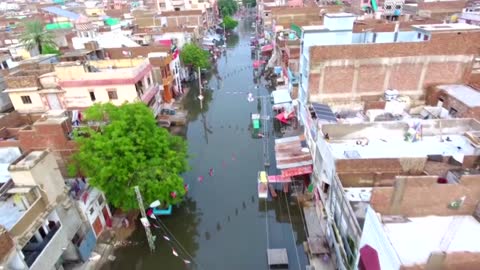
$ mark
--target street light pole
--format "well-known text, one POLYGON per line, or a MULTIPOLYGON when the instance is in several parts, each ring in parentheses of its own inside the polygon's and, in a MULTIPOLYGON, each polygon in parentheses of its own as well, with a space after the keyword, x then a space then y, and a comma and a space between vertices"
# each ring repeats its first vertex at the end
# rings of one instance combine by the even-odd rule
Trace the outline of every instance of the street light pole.
POLYGON ((201 74, 201 70, 199 66, 198 68, 198 73, 199 89, 199 95, 198 97, 200 101, 200 106, 202 110, 203 108, 203 98, 204 98, 202 94, 202 87, 201 74))
POLYGON ((143 203, 143 199, 138 186, 135 186, 134 188, 136 195, 136 196, 141 213, 142 217, 142 223, 144 226, 149 246, 151 252, 155 251, 154 238, 150 229, 150 225, 148 222, 147 216, 145 210, 144 204, 143 203), (145 220, 147 224, 144 223, 145 220))

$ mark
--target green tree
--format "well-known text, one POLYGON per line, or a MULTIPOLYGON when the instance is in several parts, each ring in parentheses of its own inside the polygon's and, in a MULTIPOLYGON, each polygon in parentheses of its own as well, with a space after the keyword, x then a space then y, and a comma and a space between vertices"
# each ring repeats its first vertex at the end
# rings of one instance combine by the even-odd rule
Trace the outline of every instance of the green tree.
POLYGON ((56 48, 56 44, 55 44, 53 35, 46 30, 42 22, 37 20, 29 21, 24 24, 24 30, 20 37, 20 42, 24 45, 27 50, 31 50, 37 48, 40 54, 44 54, 44 49, 48 46, 56 48))
POLYGON ((237 11, 238 9, 238 5, 236 1, 237 0, 219 0, 218 3, 218 7, 222 17, 226 16, 230 16, 234 15, 237 11))
POLYGON ((199 67, 203 69, 204 68, 209 68, 210 64, 209 53, 197 45, 193 43, 189 43, 185 45, 184 46, 180 54, 180 57, 182 61, 185 65, 189 65, 195 68, 195 69, 199 67))
POLYGON ((60 50, 56 47, 54 47, 50 45, 45 45, 43 48, 42 54, 52 54, 59 55, 61 54, 60 50))
POLYGON ((75 132, 74 138, 78 145, 78 151, 74 154, 70 168, 71 173, 79 172, 89 178, 89 184, 103 191, 112 205, 125 210, 138 208, 133 187, 138 185, 147 204, 159 199, 164 205, 180 203, 186 192, 180 174, 185 172, 188 166, 187 155, 187 144, 182 138, 170 135, 166 129, 159 128, 150 109, 144 103, 127 103, 117 107, 110 103, 97 104, 86 110, 84 119, 99 124, 94 127, 83 127, 75 132), (177 196, 171 196, 173 191, 177 196))
POLYGON ((234 20, 232 17, 228 16, 224 16, 223 19, 222 26, 224 26, 226 30, 232 30, 237 27, 238 23, 238 21, 234 20))

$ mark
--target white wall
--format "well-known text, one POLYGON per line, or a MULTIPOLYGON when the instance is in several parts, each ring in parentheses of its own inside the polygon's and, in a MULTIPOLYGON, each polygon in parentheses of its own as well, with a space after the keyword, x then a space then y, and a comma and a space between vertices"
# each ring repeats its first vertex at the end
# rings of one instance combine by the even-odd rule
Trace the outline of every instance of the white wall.
POLYGON ((376 250, 379 258, 380 264, 381 269, 385 269, 396 270, 400 269, 401 265, 400 261, 393 247, 389 241, 387 236, 385 235, 382 223, 379 220, 374 210, 369 206, 368 206, 365 218, 365 221, 359 247, 360 248, 367 244, 376 250))
POLYGON ((30 268, 30 270, 46 270, 55 269, 54 266, 61 256, 65 248, 67 248, 70 243, 74 235, 79 229, 82 222, 78 213, 72 203, 70 208, 66 210, 60 205, 57 206, 55 211, 58 216, 60 220, 61 226, 60 228, 53 237, 37 258, 30 268))

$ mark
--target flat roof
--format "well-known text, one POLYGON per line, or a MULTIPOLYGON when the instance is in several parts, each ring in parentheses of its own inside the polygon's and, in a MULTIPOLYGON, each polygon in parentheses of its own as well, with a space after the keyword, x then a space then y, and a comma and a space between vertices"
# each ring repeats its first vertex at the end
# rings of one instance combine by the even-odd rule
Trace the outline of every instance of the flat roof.
POLYGON ((330 146, 333 154, 336 159, 359 159, 388 158, 403 158, 425 157, 428 155, 438 155, 458 157, 463 160, 463 155, 475 155, 475 149, 470 143, 469 139, 463 135, 449 134, 430 136, 423 136, 422 139, 415 142, 405 141, 404 136, 392 137, 391 134, 383 138, 379 137, 375 138, 368 138, 368 144, 358 144, 359 141, 366 142, 361 139, 354 139, 334 140, 330 141, 330 146), (448 136, 451 141, 446 141, 448 136), (443 137, 443 142, 440 141, 443 137))
POLYGON ((30 169, 36 165, 40 159, 42 159, 47 152, 45 151, 39 150, 37 151, 33 151, 27 154, 21 159, 9 166, 9 171, 16 170, 26 170, 30 169))
POLYGON ((18 159, 21 155, 20 149, 17 147, 4 147, 0 148, 0 184, 7 182, 11 177, 9 172, 8 169, 11 163, 18 159))
POLYGON ((475 107, 480 106, 480 92, 471 87, 467 85, 440 85, 436 87, 445 91, 451 96, 454 97, 465 104, 470 107, 475 107))
POLYGON ((11 230, 26 211, 18 207, 16 201, 15 203, 14 195, 10 195, 6 200, 2 201, 0 201, 0 224, 6 228, 7 230, 11 230))
POLYGON ((428 24, 416 25, 412 25, 412 28, 415 28, 431 32, 452 31, 457 31, 461 30, 465 31, 472 30, 480 30, 480 27, 475 25, 463 23, 450 23, 446 24, 428 24))
POLYGON ((409 222, 397 223, 383 223, 385 233, 396 252, 396 253, 403 266, 409 266, 425 264, 430 256, 431 252, 439 252, 443 251, 447 253, 462 252, 480 252, 480 223, 472 216, 428 216, 424 217, 408 218, 409 222))

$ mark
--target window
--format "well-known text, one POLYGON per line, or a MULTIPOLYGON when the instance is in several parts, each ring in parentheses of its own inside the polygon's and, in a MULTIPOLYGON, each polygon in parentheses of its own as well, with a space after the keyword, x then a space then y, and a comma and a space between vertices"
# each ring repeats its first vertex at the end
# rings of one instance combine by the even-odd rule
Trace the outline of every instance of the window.
POLYGON ((101 206, 104 202, 104 200, 103 195, 100 195, 98 199, 98 204, 101 206))
POLYGON ((417 33, 417 39, 421 39, 422 35, 421 33, 417 33))
POLYGON ((151 81, 150 77, 147 77, 147 85, 150 86, 152 85, 152 81, 151 81))
POLYGON ((109 99, 112 100, 116 100, 118 99, 117 92, 115 88, 111 88, 113 89, 107 89, 109 99))
POLYGON ((89 215, 93 215, 94 211, 94 209, 92 206, 89 210, 89 215))
POLYGON ((30 96, 21 96, 21 101, 22 99, 23 104, 32 104, 32 102, 30 96))
POLYGON ((96 99, 95 94, 93 90, 90 90, 89 93, 91 101, 96 101, 96 99))
POLYGON ((166 4, 164 3, 159 3, 159 7, 161 8, 165 8, 166 6, 166 4))
POLYGON ((428 35, 424 35, 423 40, 426 41, 429 39, 428 35))

